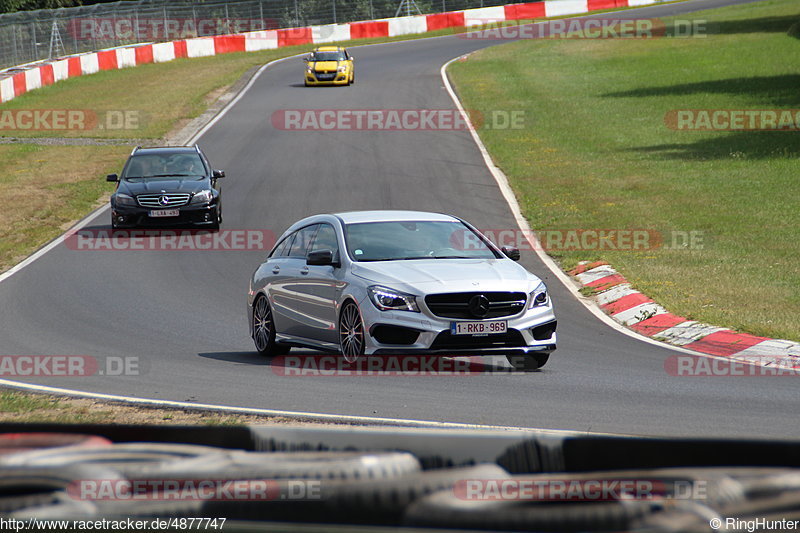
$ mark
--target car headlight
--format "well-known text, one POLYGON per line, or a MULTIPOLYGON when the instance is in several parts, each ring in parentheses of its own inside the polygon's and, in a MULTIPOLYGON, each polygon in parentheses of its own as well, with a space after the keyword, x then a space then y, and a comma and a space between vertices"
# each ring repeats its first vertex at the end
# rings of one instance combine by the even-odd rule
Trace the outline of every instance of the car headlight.
POLYGON ((337 70, 338 70, 339 74, 340 73, 346 72, 347 68, 346 64, 345 66, 339 66, 337 70))
POLYGON ((549 298, 545 284, 542 281, 531 294, 530 292, 530 298, 528 308, 529 309, 536 307, 546 306, 549 302, 549 298))
POLYGON ((116 204, 122 206, 122 205, 135 206, 136 204, 135 200, 132 196, 122 193, 117 193, 114 195, 116 204))
POLYGON ((311 66, 307 66, 306 68, 306 72, 309 73, 313 72, 313 68, 311 66))
POLYGON ((415 296, 394 290, 386 287, 378 286, 369 286, 368 293, 372 302, 378 309, 383 311, 390 310, 401 310, 406 311, 419 312, 415 296))
POLYGON ((210 202, 213 197, 212 190, 204 190, 194 194, 190 202, 192 204, 205 204, 210 202))

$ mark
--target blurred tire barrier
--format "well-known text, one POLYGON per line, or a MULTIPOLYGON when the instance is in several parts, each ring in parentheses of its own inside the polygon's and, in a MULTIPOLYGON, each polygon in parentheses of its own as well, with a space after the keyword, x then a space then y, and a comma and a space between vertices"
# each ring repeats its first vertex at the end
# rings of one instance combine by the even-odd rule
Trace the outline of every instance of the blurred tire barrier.
POLYGON ((726 516, 785 519, 800 516, 800 442, 721 439, 677 439, 624 437, 527 430, 468 430, 333 426, 194 427, 182 434, 180 428, 159 426, 74 426, 36 425, 32 433, 23 435, 19 424, 0 425, 6 435, 6 454, 0 453, 0 517, 59 519, 225 517, 225 528, 269 531, 304 524, 313 531, 327 524, 340 530, 367 526, 374 531, 396 528, 498 530, 687 532, 708 531, 709 520, 726 516), (465 487, 520 486, 533 483, 550 487, 604 483, 643 482, 648 489, 641 494, 625 489, 599 498, 545 493, 545 497, 465 492, 465 487))
POLYGON ((203 507, 203 515, 225 517, 235 520, 275 520, 349 524, 400 525, 406 508, 416 500, 434 492, 451 489, 462 479, 493 479, 510 477, 506 471, 493 463, 468 467, 452 468, 413 473, 383 480, 349 481, 321 480, 316 493, 295 500, 291 496, 296 480, 278 480, 273 499, 269 501, 220 500, 206 502, 203 507))
POLYGON ((71 446, 90 447, 99 447, 111 445, 111 441, 101 436, 75 433, 4 433, 0 435, 0 456, 44 448, 51 448, 71 446))
POLYGON ((410 453, 320 452, 261 452, 231 451, 172 462, 158 467, 154 473, 148 466, 136 472, 143 477, 147 477, 152 473, 168 475, 172 478, 187 479, 197 479, 205 477, 240 480, 255 479, 319 479, 349 481, 364 480, 383 480, 406 474, 421 471, 420 462, 410 453))
POLYGON ((169 467, 170 463, 176 460, 219 454, 220 450, 211 447, 188 444, 144 443, 114 444, 104 448, 86 448, 76 447, 54 448, 24 452, 0 457, 0 466, 62 467, 70 465, 104 465, 124 475, 136 475, 145 467, 155 474, 161 466, 169 467))
POLYGON ((624 501, 593 503, 573 503, 543 504, 502 501, 469 501, 457 498, 451 491, 440 491, 410 505, 405 517, 405 525, 420 527, 441 527, 492 530, 519 531, 629 531, 634 522, 662 509, 664 505, 660 502, 624 501))
POLYGON ((115 470, 104 466, 87 464, 81 465, 70 464, 55 466, 0 466, 0 515, 28 514, 33 509, 56 508, 57 513, 61 511, 83 515, 93 512, 94 506, 90 503, 76 501, 67 495, 67 489, 78 480, 91 479, 125 480, 123 476, 115 470))

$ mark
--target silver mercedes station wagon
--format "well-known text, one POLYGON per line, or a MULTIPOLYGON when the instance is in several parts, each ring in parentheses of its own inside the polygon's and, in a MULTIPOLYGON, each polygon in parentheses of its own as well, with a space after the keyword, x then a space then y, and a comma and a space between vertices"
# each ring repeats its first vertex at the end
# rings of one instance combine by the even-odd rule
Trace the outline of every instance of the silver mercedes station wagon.
POLYGON ((534 370, 544 365, 556 347, 556 317, 544 282, 517 263, 519 249, 499 248, 466 221, 450 215, 408 211, 362 211, 310 216, 288 227, 266 259, 252 275, 248 295, 249 329, 257 350, 264 355, 285 354, 292 346, 339 352, 349 363, 364 355, 379 354, 504 355, 516 369, 534 370))

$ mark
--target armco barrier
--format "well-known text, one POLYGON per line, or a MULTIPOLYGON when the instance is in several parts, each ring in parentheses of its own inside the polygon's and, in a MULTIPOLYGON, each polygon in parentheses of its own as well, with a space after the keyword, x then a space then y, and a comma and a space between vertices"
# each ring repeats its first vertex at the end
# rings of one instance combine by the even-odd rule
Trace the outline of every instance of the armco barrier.
POLYGON ((235 34, 129 46, 82 54, 53 61, 15 67, 0 73, 0 102, 6 102, 29 91, 52 84, 67 78, 95 73, 99 71, 126 68, 148 63, 158 63, 186 57, 202 57, 228 53, 274 49, 288 46, 318 44, 365 38, 390 37, 497 22, 582 14, 598 10, 655 4, 662 0, 552 0, 472 9, 460 11, 318 26, 257 31, 235 34))

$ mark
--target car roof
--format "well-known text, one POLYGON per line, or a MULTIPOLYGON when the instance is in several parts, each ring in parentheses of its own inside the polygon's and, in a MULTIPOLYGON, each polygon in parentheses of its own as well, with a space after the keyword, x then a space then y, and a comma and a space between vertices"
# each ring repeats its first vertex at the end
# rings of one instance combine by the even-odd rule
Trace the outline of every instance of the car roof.
POLYGON ((198 149, 194 146, 165 146, 163 147, 156 147, 138 148, 130 155, 144 155, 156 153, 157 154, 194 153, 198 153, 198 149))
POLYGON ((323 47, 318 47, 314 49, 315 53, 317 51, 342 51, 346 50, 342 47, 338 46, 321 46, 323 47))
POLYGON ((373 210, 369 211, 355 211, 338 213, 334 214, 341 219, 345 224, 371 222, 402 221, 444 221, 451 222, 458 221, 458 219, 450 215, 445 214, 419 211, 395 210, 373 210))

